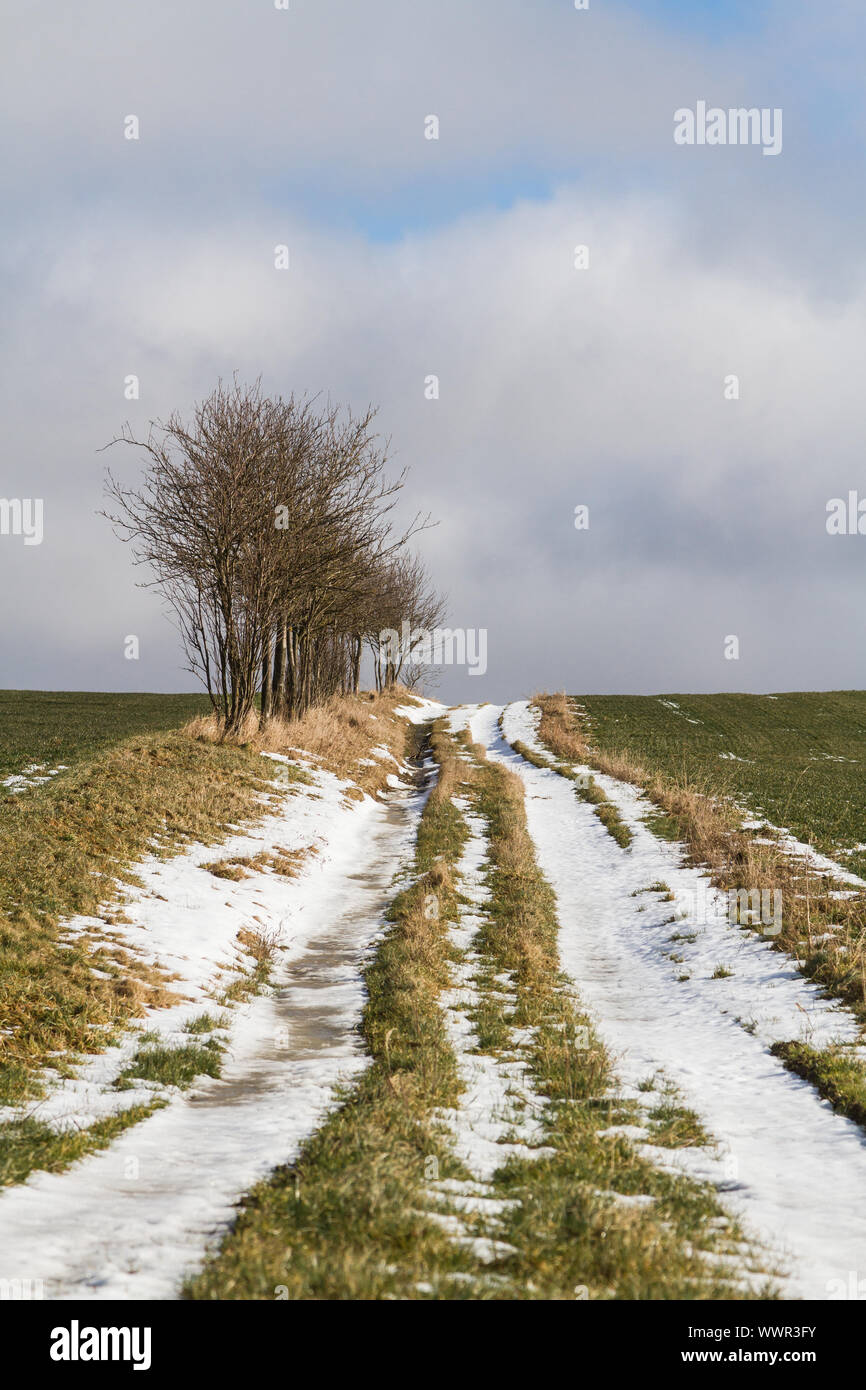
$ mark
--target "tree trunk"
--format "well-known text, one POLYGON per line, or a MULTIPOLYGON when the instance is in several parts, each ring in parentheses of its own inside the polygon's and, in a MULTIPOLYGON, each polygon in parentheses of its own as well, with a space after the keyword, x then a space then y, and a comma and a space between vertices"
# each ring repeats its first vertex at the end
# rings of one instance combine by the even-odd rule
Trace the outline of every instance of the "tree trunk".
POLYGON ((280 619, 277 625, 272 681, 272 708, 275 716, 282 717, 285 713, 284 675, 286 654, 286 624, 285 619, 280 619))
POLYGON ((271 633, 267 631, 263 643, 261 678, 261 695, 260 728, 264 727, 271 715, 271 633))
POLYGON ((286 626, 285 653, 286 660, 283 693, 283 706, 287 717, 290 721, 296 716, 297 706, 297 640, 296 631, 293 626, 286 626))

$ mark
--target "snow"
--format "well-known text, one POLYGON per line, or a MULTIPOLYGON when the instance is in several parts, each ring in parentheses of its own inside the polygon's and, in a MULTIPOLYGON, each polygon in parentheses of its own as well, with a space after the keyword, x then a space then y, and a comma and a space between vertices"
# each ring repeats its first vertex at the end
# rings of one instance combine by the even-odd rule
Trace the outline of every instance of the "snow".
POLYGON ((446 714, 447 707, 440 702, 428 698, 417 696, 412 696, 413 704, 396 707, 394 711, 395 715, 417 724, 424 723, 446 714))
MULTIPOLYGON (((0 1279, 39 1278, 51 1298, 170 1298, 232 1219, 238 1196, 277 1165, 291 1160, 332 1103, 335 1084, 367 1065, 356 1034, 364 999, 361 971, 365 957, 381 933, 384 908, 393 895, 395 877, 409 862, 423 795, 404 786, 384 805, 370 798, 346 802, 344 782, 321 770, 313 787, 297 790, 260 824, 216 849, 197 846, 167 862, 151 858, 140 868, 144 887, 131 894, 127 911, 135 923, 113 930, 178 974, 179 1004, 166 1011, 151 1011, 145 1026, 174 1041, 187 1018, 206 1009, 220 1013, 209 992, 231 965, 236 933, 243 925, 280 936, 282 943, 270 990, 229 1011, 228 1051, 221 1079, 200 1078, 188 1093, 174 1092, 170 1104, 123 1134, 108 1150, 87 1157, 63 1174, 38 1173, 0 1195, 0 1279), (310 843, 319 847, 292 881, 262 872, 238 883, 213 878, 203 863, 277 847, 296 848, 310 843)), ((35 1112, 58 1125, 84 1123, 117 1104, 117 1093, 103 1091, 139 1041, 136 1036, 81 1069, 78 1081, 57 1086, 35 1112)), ((141 1092, 125 1092, 119 1104, 141 1100, 141 1092)), ((69 930, 82 932, 94 924, 80 918, 69 930)))
MULTIPOLYGON (((452 1131, 457 1155, 479 1184, 488 1183, 510 1155, 529 1159, 547 1151, 539 1147, 544 1132, 539 1116, 545 1102, 533 1091, 527 1063, 521 1059, 518 1039, 512 1055, 476 1053, 477 1032, 469 1014, 480 998, 472 980, 480 962, 472 944, 483 919, 480 912, 463 909, 459 923, 450 926, 450 940, 464 955, 458 966, 452 966, 455 987, 445 993, 442 1000, 449 1039, 457 1057, 459 1074, 465 1090, 456 1109, 440 1112, 452 1131)), ((455 798, 471 832, 457 867, 461 894, 478 908, 490 897, 482 874, 487 858, 487 841, 483 819, 470 811, 465 801, 455 798)), ((511 980, 499 978, 505 1001, 511 1003, 514 992, 511 980)))
MULTIPOLYGON (((473 979, 481 962, 474 948, 475 937, 483 922, 483 907, 490 895, 485 879, 488 849, 485 820, 473 812, 464 798, 453 798, 468 825, 469 835, 456 869, 463 900, 458 921, 449 925, 449 937, 462 959, 451 967, 453 987, 443 993, 442 1001, 449 1040, 454 1050, 463 1089, 457 1106, 436 1113, 451 1134, 455 1153, 471 1176, 468 1181, 444 1180, 430 1183, 428 1191, 432 1202, 444 1202, 448 1210, 427 1211, 424 1216, 440 1225, 482 1263, 489 1263, 514 1249, 498 1238, 502 1226, 498 1218, 514 1201, 497 1197, 491 1185, 495 1173, 511 1157, 534 1159, 553 1151, 541 1143, 544 1132, 540 1116, 546 1101, 533 1090, 528 1063, 520 1053, 531 1040, 526 1030, 513 1029, 510 1050, 491 1054, 476 1053, 477 1031, 470 1015, 480 996, 473 979), (482 1217, 485 1235, 473 1234, 460 1215, 482 1217)), ((505 975, 495 979, 506 1005, 516 1002, 512 981, 505 975)))
MULTIPOLYGON (((263 820, 216 847, 193 846, 168 860, 151 855, 136 869, 142 884, 127 891, 126 922, 110 928, 116 942, 174 976, 175 1005, 153 1011, 115 1047, 82 1062, 71 1081, 48 1074, 49 1094, 28 1112, 59 1129, 77 1127, 159 1093, 169 1104, 63 1174, 40 1174, 0 1194, 0 1279, 41 1281, 48 1298, 170 1299, 232 1220, 238 1196, 279 1164, 290 1161, 333 1104, 336 1083, 367 1066, 357 1031, 364 998, 361 971, 383 930, 383 911, 408 867, 423 796, 389 772, 390 793, 355 801, 344 796, 348 785, 317 766, 308 785, 274 797, 263 820), (186 1094, 141 1083, 124 1092, 112 1087, 148 1030, 170 1045, 191 1040, 185 1025, 203 1012, 224 1016, 225 1067, 219 1081, 201 1077, 186 1094), (245 927, 278 943, 271 988, 241 1004, 226 1008, 213 998, 251 962, 236 936, 245 927), (262 869, 237 882, 214 877, 207 864, 276 850, 307 851, 291 880, 262 869)), ((828 1298, 853 1285, 866 1247, 866 1145, 861 1133, 769 1054, 771 1042, 801 1037, 818 1046, 837 1041, 861 1045, 856 1019, 801 976, 793 961, 756 933, 729 924, 726 900, 698 870, 683 865, 680 847, 656 839, 644 822, 651 805, 638 789, 599 773, 593 774, 634 834, 631 847, 622 851, 566 778, 518 758, 510 745, 518 740, 547 757, 536 733, 538 715, 525 700, 508 706, 472 705, 449 711, 440 702, 411 697, 394 715, 419 723, 447 714, 451 730, 463 729, 524 779, 528 823, 541 867, 557 894, 562 962, 617 1060, 622 1094, 648 1101, 641 1082, 671 1083, 702 1119, 717 1145, 669 1150, 651 1145, 642 1126, 621 1127, 653 1163, 716 1183, 730 1209, 783 1265, 787 1296, 828 1298)), ((441 1114, 470 1178, 430 1184, 430 1217, 485 1262, 508 1250, 496 1238, 503 1202, 492 1194, 491 1177, 510 1153, 543 1154, 542 1106, 522 1056, 532 1034, 513 1029, 508 1052, 478 1055, 470 1010, 476 997, 474 940, 485 906, 486 827, 465 802, 458 802, 471 830, 459 866, 464 903, 450 936, 464 954, 443 1005, 464 1088, 458 1106, 441 1114)), ((786 831, 772 826, 783 849, 843 883, 866 884, 786 831)), ((68 938, 107 935, 103 921, 80 917, 66 924, 68 938)), ((494 983, 505 999, 514 991, 504 975, 494 983)), ((17 777, 44 773, 34 764, 17 777)), ((371 757, 390 756, 382 743, 371 757)))
MULTIPOLYGON (((566 779, 519 759, 497 729, 498 708, 484 708, 470 717, 471 736, 524 778, 528 822, 541 866, 558 896, 561 958, 613 1053, 625 1084, 635 1086, 659 1071, 676 1086, 719 1143, 717 1156, 706 1149, 652 1150, 653 1159, 714 1180, 748 1228, 790 1265, 784 1291, 791 1297, 826 1298, 861 1265, 866 1244, 866 1148, 861 1130, 832 1111, 809 1084, 790 1074, 767 1050, 771 1040, 804 1037, 816 1045, 860 1038, 855 1019, 801 976, 791 960, 757 935, 728 924, 725 901, 696 869, 683 867, 680 848, 654 838, 643 820, 651 805, 635 787, 595 774, 633 833, 632 847, 622 851, 566 779), (676 894, 673 903, 642 890, 661 880, 676 894), (729 978, 712 979, 717 964, 725 964, 734 972, 729 978), (670 942, 675 932, 695 940, 670 942), (682 964, 669 960, 671 951, 684 957, 682 964)), ((504 729, 508 740, 534 741, 534 717, 525 701, 505 710, 504 729)))
MULTIPOLYGON (((541 713, 527 701, 519 701, 496 711, 496 721, 502 714, 503 722, 507 721, 507 736, 509 743, 521 742, 533 753, 549 760, 551 759, 550 751, 540 741, 537 731, 541 713)), ((481 707, 476 706, 467 709, 467 718, 462 719, 464 723, 468 720, 470 728, 473 728, 473 723, 481 707)), ((456 711, 455 728, 459 727, 460 711, 456 711)))
POLYGON ((685 715, 677 702, 665 698, 659 697, 659 703, 687 721, 692 724, 698 725, 704 723, 701 720, 685 715))
POLYGON ((470 718, 485 706, 478 704, 471 704, 453 708, 447 711, 447 726, 450 733, 458 732, 466 726, 470 718))
POLYGON ((68 770, 68 765, 59 765, 49 770, 45 764, 32 764, 22 769, 20 774, 14 774, 0 780, 0 786, 6 787, 14 794, 45 783, 63 771, 68 770))
POLYGON ((787 828, 775 826, 765 819, 758 821, 742 821, 743 828, 759 828, 771 830, 776 838, 756 840, 755 843, 773 844, 783 853, 801 858, 817 870, 819 874, 853 885, 866 888, 866 880, 843 867, 831 858, 818 852, 814 847, 796 839, 787 828))

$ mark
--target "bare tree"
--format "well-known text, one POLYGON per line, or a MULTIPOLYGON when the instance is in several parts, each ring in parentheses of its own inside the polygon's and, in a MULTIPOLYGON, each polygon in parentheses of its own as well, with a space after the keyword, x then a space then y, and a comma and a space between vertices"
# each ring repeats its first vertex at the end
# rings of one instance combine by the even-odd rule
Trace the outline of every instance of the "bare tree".
POLYGON ((274 492, 284 431, 285 405, 265 399, 257 382, 252 388, 220 383, 207 399, 195 407, 191 424, 176 414, 152 425, 146 439, 138 441, 127 426, 117 440, 145 453, 144 477, 138 487, 124 487, 109 471, 107 491, 117 510, 105 513, 123 538, 131 542, 136 562, 150 566, 152 579, 173 610, 184 644, 189 669, 201 678, 227 733, 237 733, 252 708, 257 691, 264 631, 271 618, 279 557, 271 541, 274 524, 274 492))
POLYGON ((371 409, 359 417, 329 406, 319 420, 314 454, 285 510, 288 546, 282 572, 285 585, 284 607, 285 637, 278 636, 274 683, 282 649, 284 665, 280 667, 284 695, 274 700, 275 710, 295 717, 336 690, 356 687, 360 663, 358 612, 369 595, 371 576, 384 557, 398 549, 429 520, 418 516, 401 533, 393 533, 388 519, 405 479, 405 471, 393 480, 386 474, 387 448, 373 431, 375 412, 371 409))
MULTIPOLYGON (((357 416, 313 401, 264 397, 259 383, 244 387, 221 383, 194 411, 190 424, 175 413, 164 423, 153 421, 146 439, 137 439, 128 426, 112 444, 124 443, 145 454, 144 476, 137 487, 125 487, 109 471, 106 489, 115 509, 105 513, 123 539, 131 542, 136 562, 150 567, 151 579, 171 608, 183 640, 189 669, 203 681, 226 736, 243 729, 260 691, 262 724, 273 715, 298 716, 336 691, 358 690, 362 647, 388 614, 429 624, 442 607, 419 561, 401 554, 410 536, 429 523, 419 516, 398 532, 389 518, 405 480, 405 471, 392 479, 386 471, 388 448, 374 431, 375 410, 357 416)), ((389 666, 382 683, 394 684, 408 652, 389 666)))
POLYGON ((411 684, 416 685, 420 679, 418 655, 421 645, 419 633, 429 634, 443 621, 445 610, 444 599, 435 589, 420 558, 410 554, 398 554, 384 567, 372 613, 373 620, 365 634, 373 657, 379 689, 388 689, 401 680, 407 683, 407 672, 412 669, 411 684))

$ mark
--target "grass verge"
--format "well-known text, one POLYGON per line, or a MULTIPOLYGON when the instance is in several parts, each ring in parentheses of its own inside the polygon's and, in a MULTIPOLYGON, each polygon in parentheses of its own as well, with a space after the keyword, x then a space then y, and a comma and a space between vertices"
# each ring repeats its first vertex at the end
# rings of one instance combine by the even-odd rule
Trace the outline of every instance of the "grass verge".
POLYGON ((150 1116, 165 1103, 160 1098, 145 1104, 134 1105, 82 1129, 57 1131, 48 1125, 33 1118, 11 1121, 0 1128, 0 1187, 24 1182, 34 1171, 59 1172, 94 1150, 107 1148, 122 1132, 150 1116))
POLYGON ((834 1110, 866 1129, 866 1071, 861 1063, 839 1048, 816 1049, 801 1041, 783 1041, 772 1044, 770 1051, 792 1072, 813 1085, 822 1097, 829 1101, 834 1110))

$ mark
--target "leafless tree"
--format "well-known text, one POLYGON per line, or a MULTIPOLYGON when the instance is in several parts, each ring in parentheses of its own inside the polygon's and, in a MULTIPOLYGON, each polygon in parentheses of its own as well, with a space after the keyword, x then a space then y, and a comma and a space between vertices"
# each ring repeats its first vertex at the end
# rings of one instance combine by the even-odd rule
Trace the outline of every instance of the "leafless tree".
MULTIPOLYGON (((137 487, 124 486, 110 471, 106 488, 114 509, 104 513, 122 538, 131 542, 136 562, 150 567, 151 579, 171 608, 183 639, 189 669, 203 681, 226 736, 240 732, 260 691, 262 723, 274 715, 295 717, 336 691, 358 690, 362 646, 390 613, 427 624, 441 607, 419 562, 402 554, 409 537, 429 523, 418 515, 402 531, 392 528, 391 513, 405 480, 405 472, 392 479, 387 472, 388 448, 374 431, 375 411, 359 415, 308 399, 264 397, 259 381, 251 386, 219 384, 187 423, 175 412, 165 423, 153 422, 146 438, 138 439, 127 426, 112 444, 125 443, 145 455, 144 473, 137 487)), ((386 671, 383 684, 394 684, 404 663, 398 659, 386 671)))
POLYGON ((124 443, 146 454, 144 477, 137 487, 126 487, 109 472, 107 492, 116 509, 106 513, 118 533, 132 544, 136 561, 150 566, 152 579, 172 608, 182 636, 190 670, 202 678, 227 733, 238 732, 255 701, 264 627, 269 618, 276 577, 277 554, 270 541, 274 515, 274 487, 284 429, 285 405, 265 398, 258 383, 251 387, 221 384, 196 408, 188 425, 176 412, 164 423, 154 421, 146 439, 138 440, 128 426, 114 443, 124 443))
POLYGON ((416 685, 420 677, 417 655, 419 633, 432 633, 444 619, 445 605, 443 598, 435 589, 420 558, 410 554, 400 553, 384 567, 373 612, 375 620, 368 628, 366 636, 373 658, 379 688, 386 689, 405 679, 408 669, 412 667, 412 683, 416 685), (387 641, 383 642, 383 633, 391 634, 387 641))

